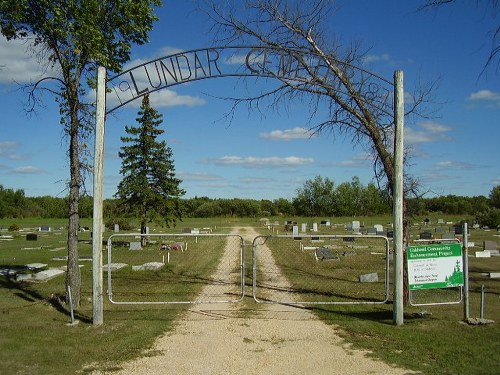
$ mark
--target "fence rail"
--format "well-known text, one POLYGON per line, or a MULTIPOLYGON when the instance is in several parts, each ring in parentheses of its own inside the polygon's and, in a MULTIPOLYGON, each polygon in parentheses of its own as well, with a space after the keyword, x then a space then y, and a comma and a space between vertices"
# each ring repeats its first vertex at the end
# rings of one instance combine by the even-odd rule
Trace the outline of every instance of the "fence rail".
POLYGON ((244 294, 244 253, 243 238, 238 235, 214 234, 149 234, 145 235, 131 234, 116 234, 109 237, 107 244, 107 258, 105 268, 107 275, 107 291, 110 302, 114 304, 160 304, 205 303, 229 303, 241 301, 244 294), (129 285, 134 284, 133 293, 129 285))
POLYGON ((389 241, 387 237, 367 235, 330 235, 306 236, 274 235, 256 237, 253 242, 253 294, 255 301, 263 303, 308 304, 382 304, 388 301, 390 294, 390 260, 389 241))

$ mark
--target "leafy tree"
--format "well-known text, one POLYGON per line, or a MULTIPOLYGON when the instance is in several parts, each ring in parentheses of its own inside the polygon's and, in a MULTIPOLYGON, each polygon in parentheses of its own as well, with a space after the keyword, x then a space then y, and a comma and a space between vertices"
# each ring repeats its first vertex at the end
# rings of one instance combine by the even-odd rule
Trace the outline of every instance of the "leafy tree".
POLYGON ((292 201, 297 212, 306 216, 332 216, 334 211, 335 202, 334 187, 334 182, 328 178, 322 178, 321 176, 317 176, 312 180, 307 180, 302 188, 297 189, 297 197, 292 201))
POLYGON ((336 212, 341 216, 357 216, 361 214, 362 212, 363 187, 358 177, 353 177, 351 182, 346 182, 339 184, 335 192, 335 196, 336 212))
MULTIPOLYGON (((141 224, 141 234, 146 234, 146 223, 154 221, 169 225, 182 217, 181 205, 178 198, 186 193, 179 186, 182 181, 176 178, 172 150, 167 146, 165 141, 157 141, 157 137, 165 132, 157 127, 162 123, 162 115, 150 106, 149 96, 145 94, 136 121, 141 125, 137 127, 126 126, 125 130, 130 136, 120 138, 126 145, 121 147, 119 155, 122 160, 122 164, 120 172, 124 177, 118 186, 118 190, 116 194, 128 208, 139 215, 141 224)), ((143 236, 142 241, 144 245, 147 239, 143 236)))
POLYGON ((493 187, 490 193, 489 197, 491 205, 492 206, 500 209, 500 185, 496 185, 498 186, 493 187))
POLYGON ((92 78, 98 63, 113 72, 118 72, 123 64, 129 60, 132 44, 144 44, 156 18, 152 7, 161 5, 161 0, 18 0, 14 1, 2 0, 0 4, 0 23, 2 34, 8 39, 27 39, 42 50, 40 58, 59 72, 58 76, 44 78, 33 85, 30 94, 30 99, 40 89, 48 91, 55 96, 60 107, 61 123, 68 138, 69 146, 68 152, 70 173, 69 190, 68 260, 66 283, 71 287, 73 302, 77 308, 80 303, 81 278, 78 263, 78 238, 80 193, 83 187, 82 166, 82 153, 86 150, 85 141, 92 130, 90 105, 85 102, 87 85, 92 78))

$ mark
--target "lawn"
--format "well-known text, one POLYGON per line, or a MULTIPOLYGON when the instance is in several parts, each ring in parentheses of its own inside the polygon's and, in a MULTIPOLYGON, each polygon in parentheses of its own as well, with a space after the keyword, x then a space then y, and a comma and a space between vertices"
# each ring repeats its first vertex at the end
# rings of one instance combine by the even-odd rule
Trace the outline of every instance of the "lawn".
MULTIPOLYGON (((140 355, 151 346, 157 337, 170 329, 189 305, 117 305, 105 300, 104 325, 92 326, 91 285, 91 262, 82 261, 82 305, 74 314, 79 324, 71 325, 68 307, 64 299, 64 276, 41 283, 19 282, 11 275, 0 276, 0 374, 64 374, 85 373, 95 369, 118 369, 121 362, 140 355)), ((405 306, 405 325, 396 328, 392 323, 392 304, 364 305, 322 305, 310 307, 324 321, 338 327, 347 341, 352 343, 354 348, 369 349, 376 358, 428 374, 500 374, 500 363, 497 359, 500 346, 500 280, 486 277, 487 272, 500 272, 500 258, 477 258, 470 256, 469 263, 471 298, 470 313, 472 317, 479 317, 481 288, 484 287, 484 318, 495 320, 494 324, 472 326, 463 323, 463 304, 432 306, 405 306)), ((213 271, 221 253, 200 251, 195 260, 185 257, 186 264, 177 259, 164 269, 147 274, 117 273, 113 280, 117 298, 162 298, 173 291, 187 299, 192 299, 201 288, 201 284, 193 281, 205 278, 213 271), (172 284, 174 274, 182 275, 184 282, 172 284), (188 265, 194 262, 199 265, 195 272, 188 265), (165 288, 164 280, 170 280, 169 290, 165 288)), ((21 228, 31 228, 22 232, 9 233, 5 229, 15 222, 11 220, 0 220, 1 235, 5 237, 0 242, 0 269, 20 268, 29 263, 44 263, 50 266, 64 266, 64 261, 54 259, 65 255, 65 220, 33 220, 15 220, 21 228), (37 234, 37 241, 26 241, 27 230, 37 234), (39 225, 51 225, 51 232, 37 232, 39 225)), ((178 228, 169 229, 169 233, 181 233, 184 227, 212 227, 215 233, 228 233, 231 227, 237 225, 253 225, 264 235, 272 232, 261 226, 258 219, 206 220, 187 220, 178 228)), ((116 253, 126 262, 140 254, 144 261, 159 260, 162 255, 156 245, 137 253, 116 247, 116 253)), ((473 255, 485 240, 499 241, 496 231, 474 230, 470 232, 470 240, 478 246, 469 250, 473 255)), ((81 234, 80 255, 91 256, 90 232, 85 232, 81 234)), ((389 223, 389 217, 363 219, 365 226, 389 223)), ((220 243, 200 244, 200 248, 221 248, 220 243)), ((293 282, 304 282, 296 273, 287 276, 293 282)), ((350 218, 337 218, 336 223, 349 222, 350 218)), ((413 230, 416 236, 424 228, 415 226, 413 230)), ((188 252, 195 252, 197 247, 191 242, 188 252)), ((252 302, 245 299, 245 307, 251 307, 252 302)), ((445 217, 445 222, 461 219, 445 217)), ((247 275, 252 268, 247 266, 247 275)), ((251 285, 250 276, 246 284, 251 285)))

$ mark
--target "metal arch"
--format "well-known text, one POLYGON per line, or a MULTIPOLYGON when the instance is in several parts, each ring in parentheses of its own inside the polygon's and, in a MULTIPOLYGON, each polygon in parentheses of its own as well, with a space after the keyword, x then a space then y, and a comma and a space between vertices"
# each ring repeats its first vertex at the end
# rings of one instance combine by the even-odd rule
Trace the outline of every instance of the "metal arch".
MULTIPOLYGON (((309 77, 299 75, 300 66, 293 68, 293 64, 298 65, 298 57, 307 57, 319 60, 316 69, 326 68, 321 63, 323 57, 317 53, 300 51, 296 49, 267 46, 215 46, 184 51, 151 60, 132 67, 107 79, 108 88, 107 93, 108 98, 113 92, 118 104, 106 110, 106 115, 148 93, 150 93, 185 83, 213 78, 232 77, 255 77, 270 78, 302 84, 315 84, 309 77), (223 51, 247 51, 231 61, 235 54, 226 57, 226 61, 220 60, 223 51), (143 84, 147 81, 146 85, 138 85, 138 77, 143 77, 143 84), (153 85, 150 74, 156 74, 156 80, 153 85), (223 62, 225 67, 232 67, 227 71, 220 67, 223 62), (252 62, 252 53, 258 53, 252 62), (187 70, 190 75, 181 76, 187 70), (267 55, 268 50, 274 55, 267 55), (270 64, 270 68, 266 68, 266 64, 270 64), (149 66, 151 71, 147 71, 149 66)), ((332 58, 335 63, 351 68, 363 75, 374 78, 379 81, 390 86, 390 90, 386 89, 386 94, 381 102, 367 102, 365 103, 380 110, 387 115, 393 115, 388 109, 387 99, 395 84, 377 74, 355 65, 332 58)), ((377 86, 373 91, 380 88, 377 83, 370 83, 377 86)), ((368 79, 360 77, 364 80, 368 79)))

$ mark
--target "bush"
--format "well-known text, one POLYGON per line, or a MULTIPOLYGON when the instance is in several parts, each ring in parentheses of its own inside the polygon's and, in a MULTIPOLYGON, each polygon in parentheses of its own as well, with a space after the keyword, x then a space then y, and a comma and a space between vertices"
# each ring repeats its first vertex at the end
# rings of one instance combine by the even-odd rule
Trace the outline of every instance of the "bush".
POLYGON ((498 208, 492 208, 488 210, 477 215, 477 222, 482 226, 486 226, 490 228, 496 228, 500 227, 500 209, 498 208))
POLYGON ((20 229, 19 225, 15 224, 13 224, 9 226, 8 231, 11 232, 16 232, 20 230, 20 229))

